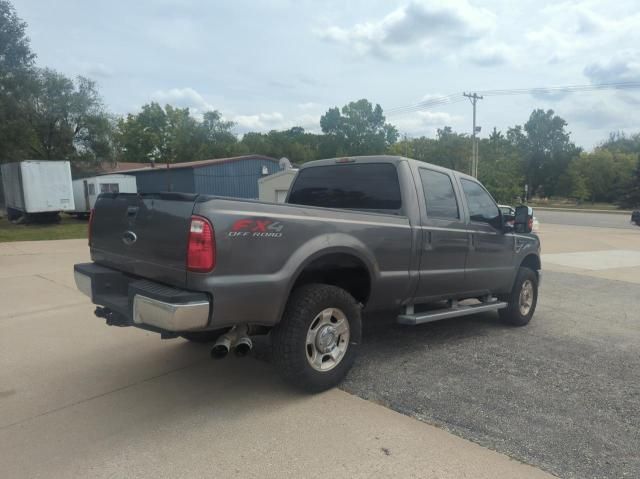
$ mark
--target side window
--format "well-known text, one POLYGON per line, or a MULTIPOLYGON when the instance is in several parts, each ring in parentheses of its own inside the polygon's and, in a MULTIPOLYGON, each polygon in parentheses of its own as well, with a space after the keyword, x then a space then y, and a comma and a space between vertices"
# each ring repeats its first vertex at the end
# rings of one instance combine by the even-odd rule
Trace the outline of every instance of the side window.
POLYGON ((93 183, 89 183, 91 184, 88 184, 88 189, 89 195, 95 195, 95 185, 93 183))
POLYGON ((459 210, 457 201, 452 182, 450 176, 444 173, 422 168, 419 170, 426 203, 427 217, 445 219, 459 219, 459 210))
POLYGON ((288 203, 294 204, 319 207, 336 208, 371 211, 376 211, 389 214, 397 214, 401 211, 402 205, 401 192, 396 167, 390 163, 350 163, 306 168, 300 170, 291 188, 288 203))
POLYGON ((462 179, 461 183, 468 203, 470 219, 475 222, 483 222, 495 225, 500 215, 499 209, 490 195, 478 183, 468 180, 462 179))

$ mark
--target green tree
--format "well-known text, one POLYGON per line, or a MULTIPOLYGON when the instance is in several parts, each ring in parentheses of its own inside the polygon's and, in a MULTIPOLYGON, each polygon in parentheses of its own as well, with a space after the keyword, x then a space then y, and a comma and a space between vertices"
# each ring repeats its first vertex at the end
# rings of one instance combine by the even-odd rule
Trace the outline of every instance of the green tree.
POLYGON ((27 120, 29 107, 29 100, 36 84, 33 70, 35 55, 30 48, 30 43, 26 33, 27 24, 20 19, 11 3, 5 0, 0 0, 0 161, 12 161, 27 158, 30 150, 31 134, 27 120))
POLYGON ((479 160, 478 177, 499 203, 517 203, 524 193, 524 177, 521 158, 517 150, 501 132, 494 128, 488 139, 482 139, 479 144, 479 160))
POLYGON ((176 108, 168 104, 163 108, 157 103, 153 102, 143 106, 138 114, 129 114, 118 122, 118 144, 122 161, 141 162, 176 163, 228 156, 243 151, 238 146, 238 140, 232 132, 233 122, 223 120, 219 111, 207 111, 200 120, 191 115, 189 108, 176 108))
POLYGON ((294 127, 287 130, 279 131, 273 130, 267 133, 263 133, 251 132, 244 135, 241 142, 248 152, 263 154, 277 158, 286 157, 295 163, 302 163, 321 158, 321 142, 325 137, 307 132, 301 127, 294 127))
POLYGON ((327 153, 333 149, 335 155, 356 155, 379 154, 383 153, 398 140, 397 128, 387 122, 379 103, 373 106, 366 98, 344 105, 340 111, 337 107, 328 110, 320 119, 320 125, 327 138, 324 144, 324 149, 327 153))
POLYGON ((640 154, 640 133, 636 133, 629 136, 622 132, 611 132, 607 140, 606 140, 600 144, 599 148, 623 153, 631 153, 640 154))
POLYGON ((567 175, 570 186, 570 197, 574 198, 579 204, 590 197, 591 194, 588 187, 586 176, 581 170, 578 161, 573 161, 569 166, 567 175))
POLYGON ((202 142, 198 156, 200 158, 213 158, 237 155, 247 153, 239 143, 237 137, 233 134, 232 130, 235 125, 232 121, 223 120, 221 113, 216 110, 204 113, 202 122, 199 125, 199 134, 202 142))
POLYGON ((94 81, 80 76, 75 82, 61 74, 49 69, 42 69, 37 72, 37 89, 31 100, 31 109, 28 120, 32 131, 31 157, 49 160, 78 160, 88 162, 112 161, 113 151, 112 122, 104 107, 94 81))
POLYGON ((579 155, 581 150, 570 139, 570 134, 566 130, 567 122, 550 110, 537 109, 532 112, 529 119, 523 127, 517 126, 508 130, 507 137, 512 144, 518 149, 524 163, 524 171, 526 182, 529 186, 530 195, 541 194, 548 196, 569 193, 561 190, 559 180, 564 175, 571 160, 579 155))
POLYGON ((620 204, 624 207, 631 208, 640 208, 640 155, 639 153, 637 160, 635 168, 624 195, 620 204))
POLYGON ((412 139, 405 139, 391 146, 388 151, 393 154, 410 157, 417 160, 422 161, 468 173, 470 164, 471 144, 470 138, 464 134, 455 133, 450 126, 446 126, 437 130, 437 135, 435 139, 425 137, 421 137, 412 139))
POLYGON ((583 153, 569 165, 569 175, 574 188, 583 180, 589 196, 581 199, 589 199, 593 202, 617 202, 621 201, 630 184, 636 160, 635 155, 600 148, 596 148, 593 152, 583 153))

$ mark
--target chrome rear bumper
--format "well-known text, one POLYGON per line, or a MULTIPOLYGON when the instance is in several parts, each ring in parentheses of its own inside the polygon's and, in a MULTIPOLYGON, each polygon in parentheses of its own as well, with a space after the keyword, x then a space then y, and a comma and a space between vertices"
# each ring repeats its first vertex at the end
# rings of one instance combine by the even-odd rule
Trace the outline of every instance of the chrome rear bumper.
POLYGON ((149 325, 148 329, 179 332, 205 329, 209 323, 211 304, 207 294, 182 290, 146 280, 136 280, 117 271, 93 264, 85 264, 75 266, 74 277, 78 290, 88 296, 94 304, 104 306, 121 318, 117 325, 145 327, 149 325))
POLYGON ((203 329, 208 323, 210 305, 209 302, 194 302, 182 304, 174 304, 161 301, 136 294, 133 300, 133 321, 137 324, 144 324, 170 331, 185 331, 203 329))

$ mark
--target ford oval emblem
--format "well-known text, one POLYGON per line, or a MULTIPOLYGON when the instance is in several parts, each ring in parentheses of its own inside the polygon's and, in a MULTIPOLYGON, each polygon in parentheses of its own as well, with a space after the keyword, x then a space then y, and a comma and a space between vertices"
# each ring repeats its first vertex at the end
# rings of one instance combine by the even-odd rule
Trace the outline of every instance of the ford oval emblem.
POLYGON ((122 236, 122 240, 125 245, 130 245, 134 244, 137 240, 137 235, 132 231, 125 231, 122 236))

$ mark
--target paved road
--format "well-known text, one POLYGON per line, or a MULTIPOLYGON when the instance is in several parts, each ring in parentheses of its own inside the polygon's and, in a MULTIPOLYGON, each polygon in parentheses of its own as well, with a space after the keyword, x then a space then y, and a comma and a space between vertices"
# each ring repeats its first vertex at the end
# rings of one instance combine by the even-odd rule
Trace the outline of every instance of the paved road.
POLYGON ((559 211, 541 210, 534 208, 536 216, 541 224, 541 230, 544 231, 544 223, 580 226, 587 226, 605 228, 616 228, 631 229, 635 228, 640 230, 640 227, 630 224, 630 216, 621 214, 559 211))
POLYGON ((491 479, 551 479, 548 474, 415 419, 337 389, 313 396, 301 394, 282 384, 269 365, 251 358, 211 361, 208 346, 191 344, 181 339, 161 341, 157 335, 136 329, 107 327, 92 315, 93 307, 74 287, 71 264, 87 259, 86 240, 0 244, 0 478, 113 478, 238 477, 263 479, 289 477, 322 478, 427 477, 453 479, 464 477, 491 479))
MULTIPOLYGON (((361 357, 342 388, 355 396, 336 390, 312 397, 297 394, 280 384, 268 365, 253 360, 214 362, 207 359, 207 349, 178 340, 161 342, 153 334, 126 328, 108 328, 91 317, 92 306, 75 290, 68 268, 83 256, 68 248, 69 242, 53 242, 43 255, 42 246, 23 244, 13 253, 10 246, 0 245, 0 320, 0 477, 163 477, 216 475, 278 478, 285 469, 293 476, 384 477, 542 477, 542 473, 444 432, 449 432, 566 478, 601 478, 640 477, 640 323, 640 284, 592 276, 604 271, 546 271, 538 313, 528 328, 506 328, 493 313, 413 327, 394 326, 390 314, 367 318, 361 357), (376 404, 404 413, 405 417, 376 404), (441 427, 436 429, 413 418, 441 427)), ((550 226, 543 234, 547 253, 599 249, 639 250, 635 232, 550 226)), ((258 341, 257 357, 269 359, 268 342, 258 341)), ((630 275, 640 271, 629 266, 630 275)))
POLYGON ((379 327, 370 328, 363 341, 362 355, 344 386, 346 390, 432 424, 565 478, 607 478, 640 477, 640 323, 640 285, 556 272, 546 272, 539 307, 533 322, 527 328, 513 328, 502 325, 494 314, 450 320, 413 327, 383 327, 383 318, 378 318, 379 327))

